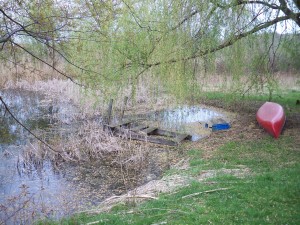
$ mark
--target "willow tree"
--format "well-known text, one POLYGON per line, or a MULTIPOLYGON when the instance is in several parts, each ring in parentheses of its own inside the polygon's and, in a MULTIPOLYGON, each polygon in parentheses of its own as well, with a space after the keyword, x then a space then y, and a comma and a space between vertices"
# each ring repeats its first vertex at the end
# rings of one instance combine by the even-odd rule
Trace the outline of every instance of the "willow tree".
POLYGON ((220 52, 230 49, 229 54, 233 55, 231 62, 232 73, 237 77, 244 72, 241 68, 244 64, 241 59, 245 54, 241 40, 247 38, 258 37, 264 32, 276 32, 276 26, 284 26, 289 23, 289 31, 299 32, 300 22, 300 12, 299 1, 281 0, 264 1, 232 0, 188 0, 184 1, 178 0, 143 1, 129 0, 100 1, 96 0, 70 0, 64 3, 48 0, 35 0, 42 5, 48 6, 39 8, 38 16, 32 16, 27 9, 30 1, 16 1, 18 8, 8 6, 10 1, 1 8, 2 18, 6 23, 1 29, 0 44, 12 43, 32 56, 39 59, 56 70, 56 66, 41 58, 38 53, 29 51, 26 45, 18 38, 25 35, 29 38, 39 41, 44 47, 52 49, 68 66, 66 71, 58 71, 63 75, 92 88, 102 91, 108 95, 115 95, 124 87, 131 86, 133 94, 139 80, 144 80, 149 77, 153 83, 163 85, 165 90, 180 97, 190 93, 195 87, 196 79, 195 75, 197 66, 202 65, 205 71, 213 65, 208 63, 220 52), (20 12, 25 15, 20 16, 20 12))

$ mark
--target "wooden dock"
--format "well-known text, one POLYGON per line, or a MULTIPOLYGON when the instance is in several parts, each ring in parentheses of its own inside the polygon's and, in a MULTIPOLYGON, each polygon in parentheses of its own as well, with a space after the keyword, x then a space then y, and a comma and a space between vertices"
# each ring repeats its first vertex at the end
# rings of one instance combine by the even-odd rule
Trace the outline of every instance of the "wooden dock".
POLYGON ((126 96, 124 99, 124 103, 120 119, 122 122, 114 124, 110 124, 113 104, 113 99, 111 99, 109 105, 108 110, 108 114, 106 122, 104 126, 104 130, 106 130, 110 132, 114 135, 129 139, 165 145, 171 146, 175 146, 179 145, 182 141, 187 140, 191 140, 193 136, 186 134, 165 130, 156 127, 152 127, 135 121, 122 121, 124 113, 128 99, 126 96))
POLYGON ((110 124, 104 125, 104 129, 109 130, 114 135, 123 137, 128 139, 141 141, 170 146, 175 146, 179 145, 182 141, 187 140, 191 140, 191 135, 182 133, 165 130, 156 127, 152 127, 147 125, 142 124, 138 124, 134 121, 125 121, 120 123, 114 124, 110 124))

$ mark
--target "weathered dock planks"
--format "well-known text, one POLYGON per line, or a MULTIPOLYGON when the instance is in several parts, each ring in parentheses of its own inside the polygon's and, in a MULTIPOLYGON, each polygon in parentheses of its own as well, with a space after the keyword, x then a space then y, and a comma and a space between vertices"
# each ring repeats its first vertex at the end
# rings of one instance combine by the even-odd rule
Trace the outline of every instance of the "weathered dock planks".
POLYGON ((176 146, 181 142, 184 140, 191 140, 191 135, 160 129, 156 127, 150 127, 147 125, 142 124, 138 124, 132 127, 131 124, 136 124, 136 122, 134 121, 126 121, 115 124, 111 124, 113 125, 108 124, 104 125, 104 128, 108 129, 110 131, 115 135, 117 136, 121 136, 128 139, 141 141, 170 146, 176 146), (169 137, 169 139, 165 138, 162 138, 162 136, 169 137))

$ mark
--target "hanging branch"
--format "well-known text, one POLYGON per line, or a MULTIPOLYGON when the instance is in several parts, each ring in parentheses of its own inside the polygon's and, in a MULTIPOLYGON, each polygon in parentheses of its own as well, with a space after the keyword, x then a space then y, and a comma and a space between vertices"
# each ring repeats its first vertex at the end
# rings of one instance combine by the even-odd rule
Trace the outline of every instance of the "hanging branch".
MULTIPOLYGON (((252 29, 249 31, 235 35, 217 46, 213 48, 207 50, 201 51, 197 54, 192 55, 187 57, 176 59, 172 59, 162 62, 162 61, 146 64, 141 64, 142 66, 146 66, 149 68, 154 66, 158 66, 162 64, 171 63, 176 63, 182 61, 189 60, 197 58, 213 53, 230 46, 234 44, 236 42, 241 39, 273 25, 279 22, 284 21, 290 19, 290 17, 288 16, 281 16, 283 17, 278 17, 273 20, 266 22, 256 26, 252 29)), ((300 16, 300 13, 297 13, 298 16, 300 16)))
POLYGON ((27 131, 39 141, 45 145, 46 146, 53 151, 57 153, 61 153, 57 150, 56 150, 47 143, 40 138, 36 135, 28 128, 18 120, 10 110, 6 103, 4 101, 0 95, 0 102, 3 104, 5 109, 17 123, 27 131))
POLYGON ((86 87, 84 85, 74 80, 73 78, 62 72, 55 67, 44 60, 40 58, 33 53, 28 50, 20 45, 12 41, 11 41, 13 44, 20 48, 33 57, 37 59, 43 63, 50 67, 57 72, 63 76, 67 78, 72 82, 77 85, 82 87, 86 87))
MULTIPOLYGON (((12 40, 12 36, 20 32, 27 34, 28 36, 33 38, 37 40, 39 40, 39 38, 42 38, 42 32, 39 33, 33 32, 27 29, 29 27, 37 23, 37 22, 32 23, 27 25, 23 25, 17 21, 7 14, 5 12, 1 7, 0 11, 3 15, 5 19, 6 18, 10 20, 13 24, 19 26, 19 28, 17 28, 11 31, 12 32, 7 32, 5 35, 0 38, 0 43, 3 43, 3 47, 6 42, 10 42, 24 51, 33 57, 50 67, 57 72, 68 79, 75 84, 82 87, 85 87, 85 85, 80 83, 76 81, 70 76, 59 70, 54 66, 49 64, 49 63, 37 56, 24 47, 18 44, 12 40)), ((48 31, 46 32, 54 32, 60 29, 60 28, 54 30, 48 31)), ((69 63, 74 66, 76 66, 69 61, 66 61, 69 63)), ((47 48, 48 47, 50 45, 46 44, 47 48)), ((63 26, 61 28, 65 26, 63 24, 63 26)))

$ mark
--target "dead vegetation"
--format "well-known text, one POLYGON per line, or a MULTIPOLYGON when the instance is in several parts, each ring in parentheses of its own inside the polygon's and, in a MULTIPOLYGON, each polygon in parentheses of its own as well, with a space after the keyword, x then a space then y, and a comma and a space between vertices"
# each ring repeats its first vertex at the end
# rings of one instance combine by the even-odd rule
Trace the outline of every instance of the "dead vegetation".
POLYGON ((97 160, 105 160, 109 164, 117 165, 121 166, 127 164, 134 167, 145 160, 148 149, 148 145, 141 145, 133 144, 132 142, 123 140, 122 137, 114 137, 111 133, 104 131, 102 126, 96 122, 85 121, 76 131, 69 134, 65 137, 58 137, 48 141, 55 150, 55 152, 36 142, 28 144, 23 151, 23 160, 21 161, 27 162, 31 161, 37 164, 47 158, 53 161, 60 163, 71 162, 80 163, 89 162, 97 160))

